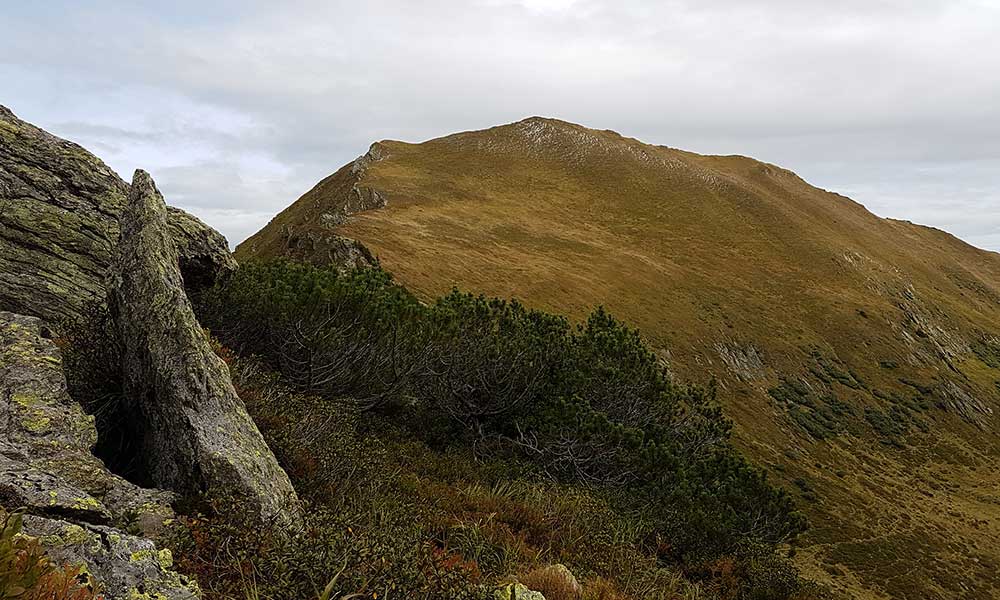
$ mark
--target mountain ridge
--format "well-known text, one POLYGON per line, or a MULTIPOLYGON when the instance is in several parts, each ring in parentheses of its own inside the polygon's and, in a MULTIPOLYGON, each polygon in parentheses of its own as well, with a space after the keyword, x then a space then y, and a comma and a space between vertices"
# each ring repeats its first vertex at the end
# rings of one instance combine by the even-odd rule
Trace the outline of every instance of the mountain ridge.
POLYGON ((799 495, 816 525, 799 555, 809 574, 862 597, 946 598, 966 585, 985 593, 1000 584, 983 565, 1000 559, 982 548, 949 549, 956 536, 973 536, 967 524, 985 517, 992 524, 974 535, 1000 541, 994 474, 1000 452, 994 414, 1000 398, 1000 254, 979 249, 941 230, 877 216, 846 196, 816 188, 791 171, 743 156, 703 156, 547 118, 533 117, 485 130, 458 133, 417 144, 385 140, 320 183, 236 249, 239 259, 289 256, 318 263, 339 263, 326 240, 354 240, 417 294, 430 298, 456 286, 582 317, 600 303, 628 321, 666 355, 678 378, 697 381, 715 377, 743 449, 799 495), (909 566, 906 553, 921 557, 909 582, 886 576, 909 566), (906 535, 905 552, 886 547, 893 535, 906 535), (902 518, 907 511, 920 516, 920 525, 902 518), (970 573, 955 580, 957 564, 970 573), (883 556, 868 565, 863 554, 883 556))

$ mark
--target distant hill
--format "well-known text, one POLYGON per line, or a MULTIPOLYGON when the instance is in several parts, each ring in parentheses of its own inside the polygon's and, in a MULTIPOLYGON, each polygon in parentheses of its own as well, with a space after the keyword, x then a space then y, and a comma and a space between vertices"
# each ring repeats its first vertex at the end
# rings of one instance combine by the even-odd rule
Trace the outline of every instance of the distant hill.
POLYGON ((906 222, 879 218, 848 198, 811 186, 790 171, 741 156, 702 156, 556 120, 535 118, 481 131, 461 133, 418 144, 384 141, 318 184, 237 249, 237 258, 291 256, 318 263, 365 264, 377 259, 411 290, 430 298, 453 287, 521 299, 534 306, 582 317, 598 304, 637 327, 663 355, 679 379, 703 382, 717 378, 726 412, 736 423, 737 441, 752 458, 797 495, 814 526, 796 555, 807 575, 859 597, 912 599, 1000 597, 1000 439, 995 412, 1000 402, 1000 254, 979 250, 944 232, 906 222))

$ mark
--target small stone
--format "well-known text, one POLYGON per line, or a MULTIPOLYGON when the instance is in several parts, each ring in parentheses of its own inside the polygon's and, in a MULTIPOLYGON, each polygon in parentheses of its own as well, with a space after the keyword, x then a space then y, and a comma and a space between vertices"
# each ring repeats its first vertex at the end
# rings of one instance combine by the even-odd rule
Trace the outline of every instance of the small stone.
POLYGON ((520 583, 509 583, 495 590, 493 596, 494 600, 545 600, 544 595, 539 592, 530 590, 524 585, 520 583))

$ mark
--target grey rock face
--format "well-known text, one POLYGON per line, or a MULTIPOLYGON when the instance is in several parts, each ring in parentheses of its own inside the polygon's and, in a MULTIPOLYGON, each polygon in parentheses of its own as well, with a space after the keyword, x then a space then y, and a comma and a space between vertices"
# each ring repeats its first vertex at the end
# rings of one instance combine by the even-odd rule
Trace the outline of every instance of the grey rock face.
POLYGON ((170 552, 158 549, 150 539, 126 535, 123 530, 140 531, 145 535, 156 535, 174 515, 169 505, 174 495, 158 490, 142 489, 109 472, 90 451, 98 436, 92 420, 67 394, 60 353, 39 319, 0 311, 0 506, 8 510, 24 508, 31 516, 25 520, 25 532, 40 539, 54 558, 65 564, 86 566, 106 587, 109 600, 132 598, 136 589, 178 600, 193 597, 197 588, 170 570, 164 559, 170 552))
POLYGON ((39 539, 49 555, 57 564, 74 565, 85 565, 88 573, 101 584, 105 598, 111 600, 193 600, 201 596, 197 583, 172 570, 173 557, 168 549, 159 548, 150 540, 126 534, 119 530, 108 527, 33 516, 28 516, 24 522, 24 532, 39 539))
POLYGON ((69 397, 63 372, 61 354, 53 342, 45 337, 47 331, 38 318, 0 312, 0 501, 9 507, 30 506, 37 515, 68 516, 91 523, 135 526, 134 519, 144 519, 155 525, 174 515, 169 506, 174 497, 168 492, 142 489, 109 472, 103 463, 90 452, 98 438, 93 417, 84 413, 80 406, 69 397))
MULTIPOLYGON (((91 306, 103 304, 106 297, 106 278, 119 233, 119 218, 128 193, 128 185, 100 160, 76 144, 63 140, 17 118, 6 108, 0 105, 0 309, 42 317, 54 325, 65 319, 80 320, 91 306)), ((170 216, 172 235, 176 236, 182 265, 188 285, 205 285, 236 267, 223 236, 194 217, 176 209, 170 216)))
POLYGON ((345 216, 368 210, 383 208, 388 204, 387 198, 377 190, 361 183, 362 178, 368 168, 373 164, 385 159, 388 155, 383 146, 376 142, 370 146, 369 151, 364 155, 356 159, 350 166, 350 172, 355 180, 352 186, 351 191, 337 211, 345 216))
POLYGON ((287 527, 298 522, 297 498, 289 480, 273 456, 233 388, 227 367, 212 351, 194 315, 177 264, 177 253, 168 228, 166 206, 148 173, 137 171, 133 180, 127 207, 123 214, 121 236, 115 263, 110 306, 124 343, 123 364, 126 395, 144 429, 142 444, 149 474, 157 485, 185 494, 207 493, 218 496, 235 496, 264 521, 287 527))
POLYGON ((315 231, 309 231, 299 235, 293 235, 289 234, 286 238, 287 254, 303 260, 307 260, 321 264, 335 265, 338 269, 343 270, 376 266, 378 262, 367 247, 356 240, 328 231, 319 232, 315 231))
POLYGON ((127 187, 110 168, 78 145, 62 140, 18 119, 6 108, 0 107, 0 308, 40 316, 52 321, 82 316, 88 304, 104 302, 104 279, 118 233, 117 217, 127 192, 127 187))
POLYGON ((168 224, 170 235, 178 251, 180 269, 187 289, 198 289, 209 287, 216 282, 223 280, 233 273, 239 267, 229 251, 227 239, 219 232, 209 227, 192 215, 178 208, 168 206, 168 224))

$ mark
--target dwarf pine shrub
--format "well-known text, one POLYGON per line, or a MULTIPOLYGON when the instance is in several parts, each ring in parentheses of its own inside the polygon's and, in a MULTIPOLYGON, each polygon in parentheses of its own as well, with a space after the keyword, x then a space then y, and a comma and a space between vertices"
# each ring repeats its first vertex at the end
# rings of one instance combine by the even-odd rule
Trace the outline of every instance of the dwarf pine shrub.
POLYGON ((714 386, 703 388, 673 383, 664 365, 635 332, 600 307, 582 324, 511 301, 455 291, 425 305, 379 268, 346 272, 282 260, 247 264, 226 283, 202 293, 198 308, 203 324, 239 354, 257 354, 291 386, 322 398, 347 398, 360 409, 392 418, 432 445, 463 444, 495 458, 512 457, 532 465, 550 479, 627 491, 617 495, 623 510, 650 510, 666 559, 696 561, 726 554, 748 539, 772 545, 795 537, 806 525, 787 494, 769 484, 762 472, 748 464, 729 442, 730 426, 716 403, 714 386))

